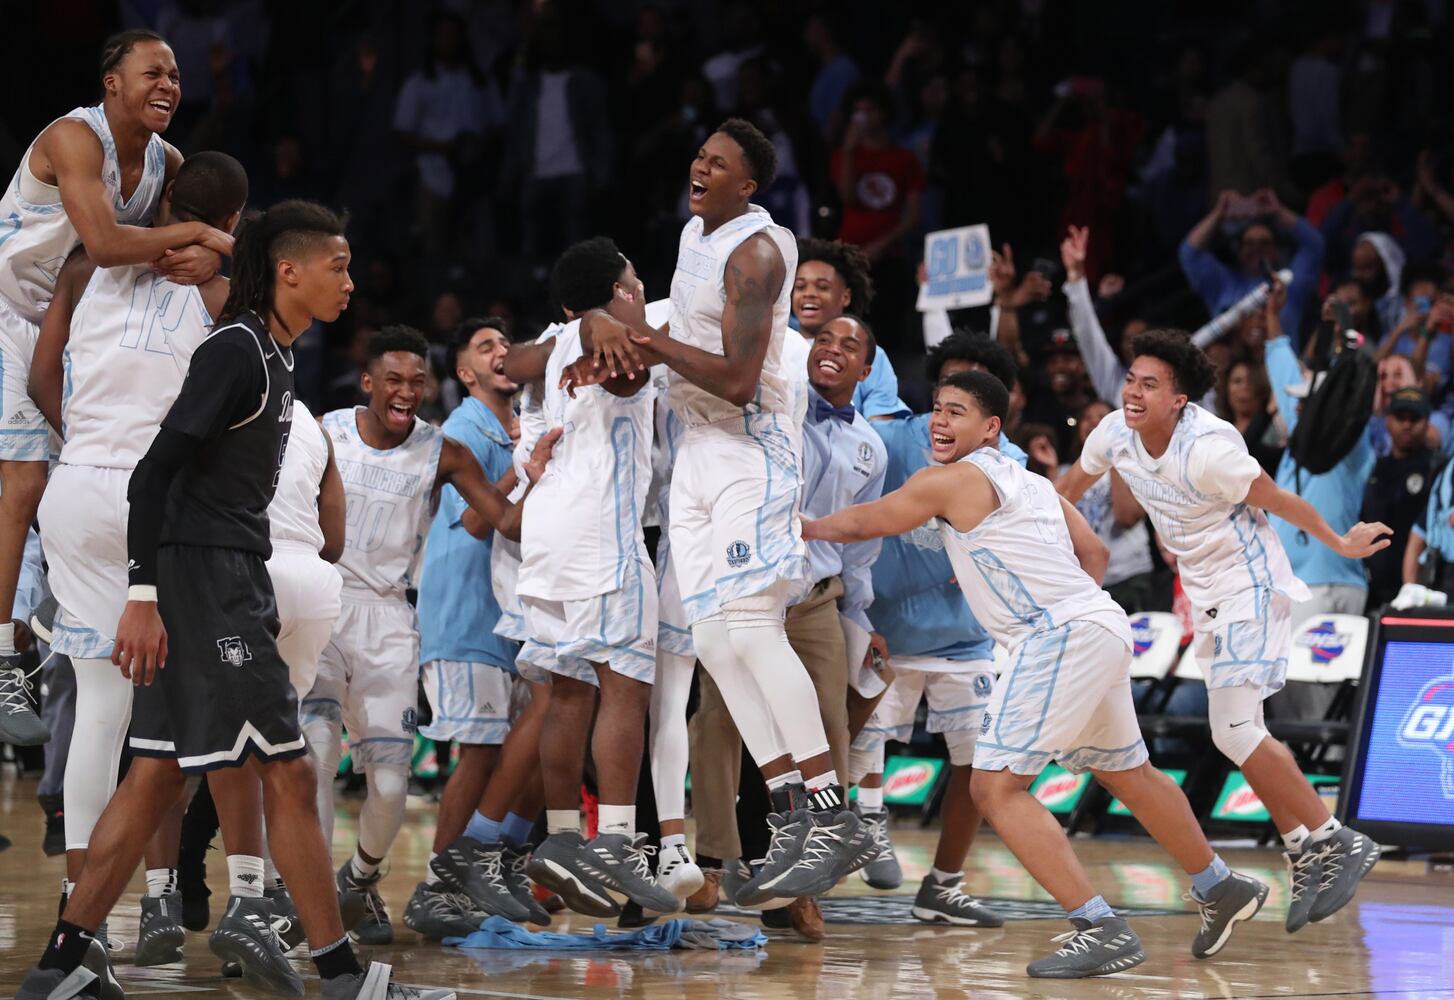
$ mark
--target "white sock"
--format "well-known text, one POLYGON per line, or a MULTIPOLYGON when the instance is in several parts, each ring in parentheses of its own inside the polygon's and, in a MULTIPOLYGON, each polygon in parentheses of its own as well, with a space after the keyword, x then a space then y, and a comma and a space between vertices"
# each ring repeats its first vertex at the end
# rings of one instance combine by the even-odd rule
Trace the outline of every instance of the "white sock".
POLYGON ((176 869, 163 868, 161 869, 148 869, 144 872, 147 886, 147 895, 151 897, 161 897, 176 892, 176 869))
POLYGON ((547 832, 550 836, 558 833, 575 832, 579 833, 581 824, 581 815, 579 810, 554 810, 546 809, 547 832))
POLYGON ((270 856, 264 858, 264 882, 265 890, 278 890, 284 887, 283 881, 270 856))
POLYGON ((354 875, 359 878, 365 879, 375 874, 379 869, 379 864, 367 861, 362 855, 357 848, 351 862, 354 875))
POLYGON ((799 785, 803 784, 803 778, 797 768, 779 775, 765 779, 765 784, 769 790, 795 784, 799 785))
POLYGON ((861 812, 865 814, 877 814, 884 812, 882 786, 872 787, 867 787, 860 785, 857 791, 857 799, 861 812))
POLYGON ((442 880, 439 877, 434 871, 429 863, 433 861, 437 856, 437 852, 431 851, 424 872, 424 878, 423 880, 426 885, 433 886, 440 884, 442 880))
POLYGON ((0 655, 7 655, 16 653, 14 645, 14 621, 7 621, 0 625, 0 655))
POLYGON ((811 794, 829 786, 838 784, 839 780, 835 770, 831 768, 821 774, 804 780, 807 791, 811 794))
POLYGON ((1309 833, 1308 840, 1310 844, 1318 844, 1327 840, 1343 827, 1337 819, 1330 816, 1327 822, 1309 833))
POLYGON ((963 872, 945 872, 935 867, 931 867, 930 874, 936 881, 941 883, 958 880, 962 877, 963 872))
POLYGON ((663 835, 660 838, 660 842, 661 850, 663 854, 669 849, 673 847, 681 847, 684 851, 686 840, 684 832, 683 834, 663 835))
POLYGON ((598 833, 607 834, 622 834, 629 838, 635 835, 636 813, 636 805, 611 805, 601 804, 599 808, 598 833))
POLYGON ((264 863, 260 857, 240 855, 228 855, 229 887, 230 895, 240 897, 261 898, 263 894, 264 863))
POLYGON ((1282 839, 1287 850, 1294 852, 1300 851, 1309 837, 1309 829, 1304 825, 1300 825, 1294 829, 1282 834, 1282 839))

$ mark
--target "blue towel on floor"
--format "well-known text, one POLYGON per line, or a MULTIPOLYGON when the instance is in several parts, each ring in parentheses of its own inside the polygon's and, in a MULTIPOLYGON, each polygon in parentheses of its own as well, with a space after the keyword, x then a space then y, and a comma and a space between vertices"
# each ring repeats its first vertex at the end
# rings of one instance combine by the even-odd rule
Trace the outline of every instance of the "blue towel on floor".
MULTIPOLYGON (((577 934, 530 930, 499 916, 491 916, 481 924, 480 929, 465 937, 446 937, 443 944, 470 949, 620 950, 664 951, 681 946, 683 933, 692 932, 698 936, 712 926, 702 921, 674 919, 634 930, 612 932, 603 924, 596 924, 592 934, 577 934)), ((767 940, 764 934, 716 934, 719 949, 753 949, 763 946, 767 940)))

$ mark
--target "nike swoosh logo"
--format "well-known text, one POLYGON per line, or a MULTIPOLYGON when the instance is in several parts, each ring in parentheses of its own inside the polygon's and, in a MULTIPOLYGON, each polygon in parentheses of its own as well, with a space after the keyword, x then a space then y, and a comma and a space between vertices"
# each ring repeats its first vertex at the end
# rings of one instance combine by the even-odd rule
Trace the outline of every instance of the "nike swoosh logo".
POLYGON ((265 352, 265 359, 270 359, 275 356, 276 352, 265 352))
POLYGON ((1251 720, 1246 720, 1236 723, 1230 724, 1228 728, 1237 728, 1244 725, 1248 724, 1251 720))

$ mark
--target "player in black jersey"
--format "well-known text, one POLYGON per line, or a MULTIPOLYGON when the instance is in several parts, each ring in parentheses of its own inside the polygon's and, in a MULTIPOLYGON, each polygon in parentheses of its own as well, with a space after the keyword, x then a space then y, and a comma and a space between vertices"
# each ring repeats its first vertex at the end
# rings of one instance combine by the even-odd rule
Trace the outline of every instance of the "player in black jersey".
MULTIPOLYGON (((289 200, 249 220, 237 241, 231 292, 213 333, 195 352, 181 392, 132 478, 129 495, 130 599, 117 628, 113 660, 138 688, 132 730, 133 765, 94 829, 87 863, 37 968, 22 983, 16 1000, 65 1000, 82 995, 114 1000, 124 995, 109 970, 103 946, 93 936, 135 870, 151 828, 183 791, 186 773, 254 762, 262 781, 271 853, 296 902, 328 1000, 455 1000, 452 990, 420 991, 390 984, 387 964, 361 968, 345 935, 315 805, 314 774, 307 760, 288 669, 276 650, 277 614, 265 560, 271 552, 267 516, 291 427, 293 342, 314 320, 333 321, 346 308, 352 288, 343 220, 318 204, 289 200)), ((288 968, 266 986, 302 995, 302 981, 288 968)))

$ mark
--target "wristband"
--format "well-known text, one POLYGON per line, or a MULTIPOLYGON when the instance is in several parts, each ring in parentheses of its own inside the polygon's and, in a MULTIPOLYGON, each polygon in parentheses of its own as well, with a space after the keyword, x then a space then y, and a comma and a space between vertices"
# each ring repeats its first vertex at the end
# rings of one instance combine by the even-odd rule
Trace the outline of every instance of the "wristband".
POLYGON ((153 585, 129 585, 127 595, 128 601, 158 603, 157 587, 153 585))

